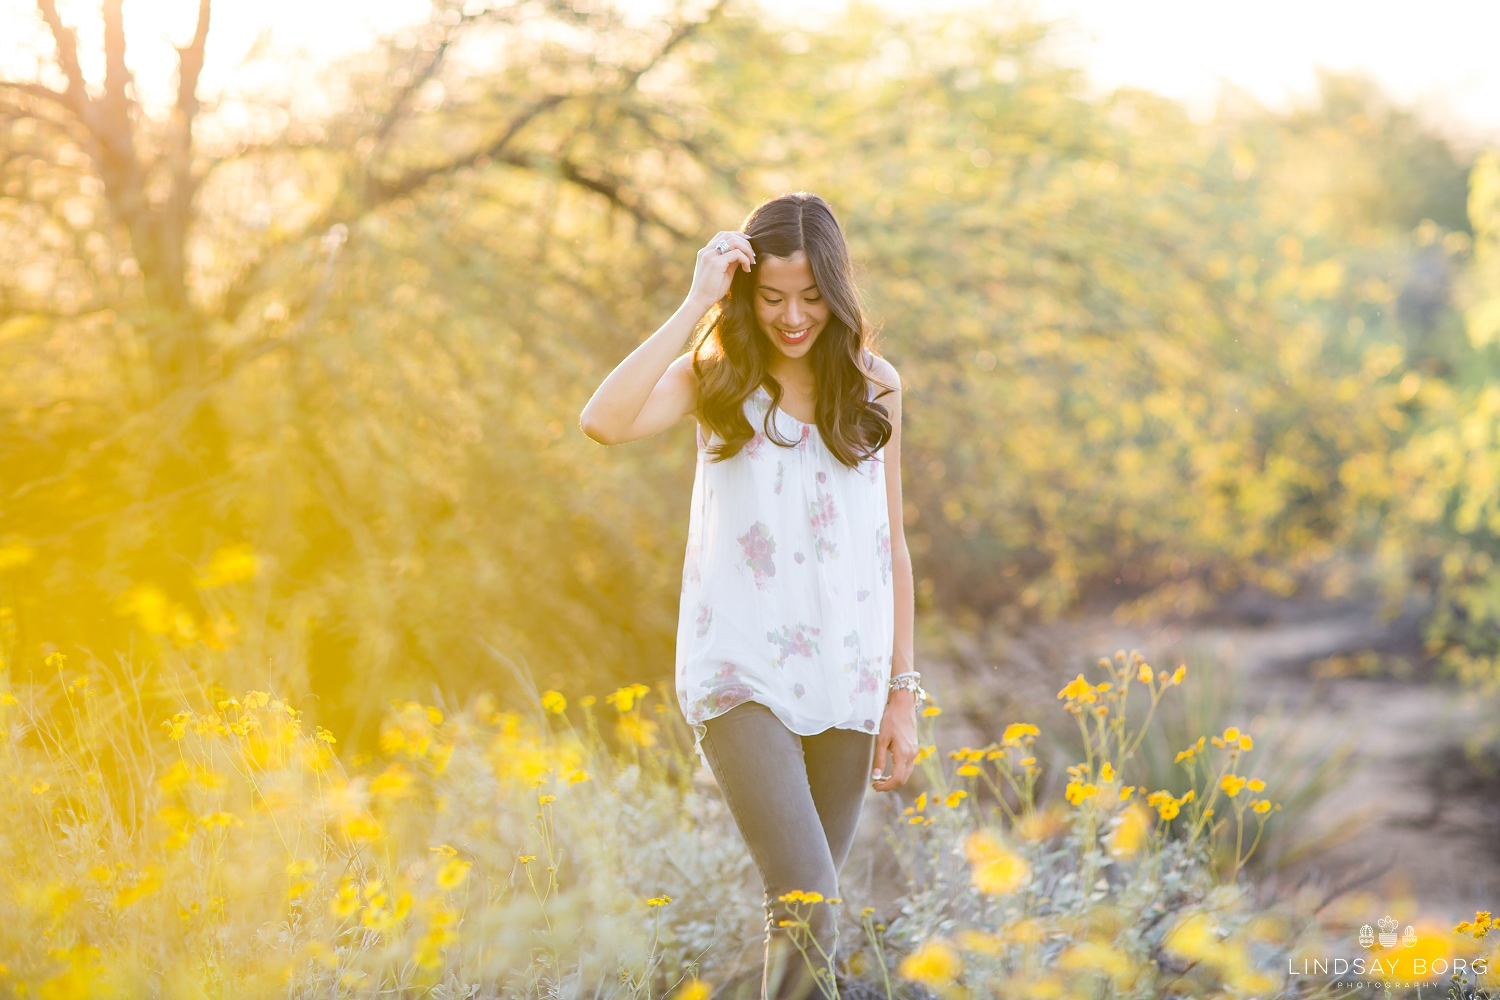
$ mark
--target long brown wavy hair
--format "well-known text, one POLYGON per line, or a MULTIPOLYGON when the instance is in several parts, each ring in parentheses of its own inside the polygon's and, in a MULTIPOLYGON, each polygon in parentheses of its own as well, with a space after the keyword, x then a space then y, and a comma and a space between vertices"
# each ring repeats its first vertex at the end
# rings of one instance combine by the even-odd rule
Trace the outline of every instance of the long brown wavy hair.
MULTIPOLYGON (((895 390, 871 373, 871 332, 860 307, 845 237, 829 205, 815 194, 799 192, 771 199, 756 207, 741 225, 759 260, 766 255, 787 259, 801 251, 807 254, 818 290, 830 305, 830 318, 813 345, 810 356, 816 387, 815 421, 825 445, 840 462, 851 468, 877 451, 890 439, 892 427, 887 407, 871 398, 870 385, 879 387, 879 397, 895 390)), ((782 387, 769 371, 774 348, 760 328, 754 302, 758 271, 736 269, 730 288, 693 348, 693 367, 698 380, 697 418, 722 441, 709 449, 719 462, 735 455, 756 435, 742 406, 758 387, 764 387, 772 399, 762 426, 767 439, 782 447, 794 446, 777 433, 774 416, 782 396, 782 387)))

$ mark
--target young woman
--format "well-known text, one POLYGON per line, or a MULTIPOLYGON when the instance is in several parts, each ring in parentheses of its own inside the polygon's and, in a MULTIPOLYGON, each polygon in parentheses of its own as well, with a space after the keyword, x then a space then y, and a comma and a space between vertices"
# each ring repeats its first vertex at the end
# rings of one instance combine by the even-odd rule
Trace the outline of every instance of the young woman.
MULTIPOLYGON (((762 994, 769 1000, 807 996, 817 985, 779 923, 789 915, 779 897, 796 889, 838 898, 838 874, 852 843, 867 782, 883 793, 905 784, 915 762, 918 676, 913 670, 913 586, 902 526, 899 460, 901 396, 898 372, 869 349, 870 334, 858 303, 845 237, 826 202, 801 192, 769 200, 752 211, 740 231, 719 232, 698 255, 690 293, 671 318, 606 377, 581 414, 582 429, 600 443, 617 444, 657 434, 691 413, 698 419, 697 460, 677 638, 676 675, 679 701, 759 870, 766 892, 767 954, 762 994), (702 334, 687 353, 682 348, 705 317, 702 334)), ((812 905, 813 956, 835 954, 838 915, 831 904, 812 905)))

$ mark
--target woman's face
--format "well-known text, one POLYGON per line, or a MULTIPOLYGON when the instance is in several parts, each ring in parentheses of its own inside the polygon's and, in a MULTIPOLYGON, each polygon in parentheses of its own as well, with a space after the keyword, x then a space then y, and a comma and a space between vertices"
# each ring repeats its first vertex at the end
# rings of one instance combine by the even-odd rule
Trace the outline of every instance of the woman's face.
POLYGON ((789 358, 800 358, 807 354, 830 317, 829 305, 819 292, 806 252, 798 251, 788 259, 762 254, 756 273, 755 308, 761 330, 777 350, 789 358))

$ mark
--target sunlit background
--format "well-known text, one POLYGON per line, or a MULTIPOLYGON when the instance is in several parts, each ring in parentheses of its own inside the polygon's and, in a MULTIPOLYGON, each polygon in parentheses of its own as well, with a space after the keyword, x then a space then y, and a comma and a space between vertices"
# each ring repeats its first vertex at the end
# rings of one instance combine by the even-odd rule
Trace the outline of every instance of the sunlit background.
MULTIPOLYGON (((1227 85, 1269 106, 1282 106, 1314 95, 1319 71, 1367 75, 1398 102, 1417 105, 1447 128, 1469 139, 1491 139, 1500 128, 1500 79, 1490 42, 1500 30, 1500 12, 1492 5, 1460 0, 1433 0, 1416 10, 1408 3, 1343 0, 1278 1, 1254 6, 1151 0, 1126 4, 1097 0, 1027 0, 987 5, 948 0, 941 2, 874 4, 887 9, 935 13, 970 7, 997 7, 1058 24, 1057 47, 1068 60, 1087 69, 1092 87, 1101 92, 1120 86, 1142 87, 1184 102, 1198 117, 1210 116, 1227 85)), ((302 4, 279 0, 257 3, 235 0, 217 5, 210 61, 203 78, 205 94, 245 80, 238 64, 257 42, 323 59, 358 51, 380 34, 424 18, 428 6, 418 0, 380 0, 302 4)), ((146 94, 159 101, 167 97, 175 58, 170 47, 190 38, 195 6, 190 0, 141 0, 126 7, 133 54, 130 61, 146 94)), ((847 8, 837 0, 766 0, 761 8, 783 26, 825 26, 847 8)), ((6 0, 0 16, 13 33, 4 58, 14 67, 22 50, 32 59, 33 45, 16 45, 30 33, 46 48, 26 0, 6 0)), ((664 12, 662 0, 631 0, 620 7, 639 19, 664 12)), ((62 3, 64 13, 90 6, 62 3)))
POLYGON ((1357 930, 1388 914, 1420 939, 1406 957, 1482 959, 1488 922, 1452 929, 1500 892, 1500 715, 1500 73, 1492 56, 1500 9, 1468 2, 894 4, 416 0, 0 2, 0 801, 15 823, 0 835, 0 996, 751 996, 760 919, 753 872, 674 706, 671 665, 693 455, 691 426, 615 450, 587 441, 576 416, 596 384, 681 301, 697 246, 766 196, 806 187, 827 196, 846 227, 881 348, 906 380, 904 525, 916 562, 919 667, 937 703, 923 724, 924 771, 900 796, 871 796, 848 890, 849 976, 893 1000, 914 981, 939 995, 1275 995, 1290 958, 1365 954, 1357 930))

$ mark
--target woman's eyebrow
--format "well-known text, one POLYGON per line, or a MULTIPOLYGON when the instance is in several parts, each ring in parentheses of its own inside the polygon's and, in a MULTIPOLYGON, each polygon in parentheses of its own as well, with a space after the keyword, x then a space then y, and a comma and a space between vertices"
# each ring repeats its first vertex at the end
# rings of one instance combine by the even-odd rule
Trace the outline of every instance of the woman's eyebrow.
MULTIPOLYGON (((763 291, 772 292, 783 295, 787 293, 773 286, 768 286, 763 284, 758 286, 758 290, 763 291)), ((817 289, 816 283, 808 286, 802 290, 803 293, 817 289)))

